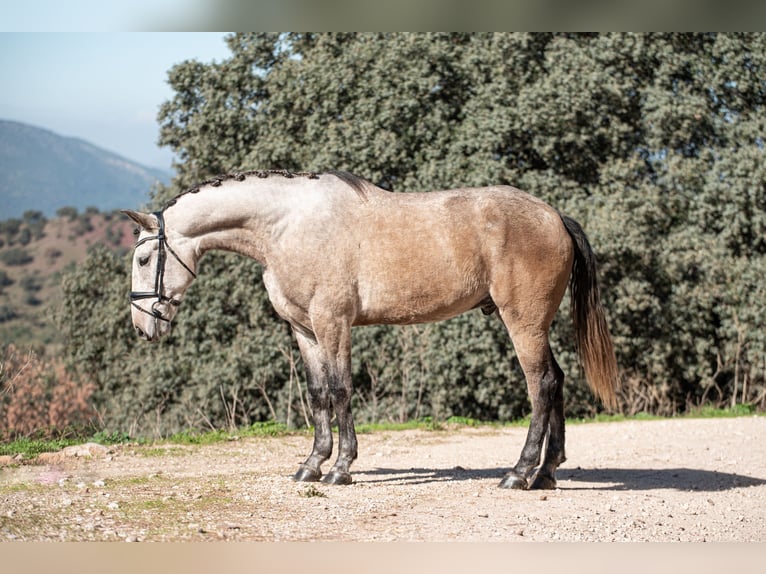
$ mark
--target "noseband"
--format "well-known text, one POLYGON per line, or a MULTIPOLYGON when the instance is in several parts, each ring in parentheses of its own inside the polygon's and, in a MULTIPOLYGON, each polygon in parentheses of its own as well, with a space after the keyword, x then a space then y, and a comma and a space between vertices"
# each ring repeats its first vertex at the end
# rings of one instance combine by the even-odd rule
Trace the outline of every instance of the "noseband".
POLYGON ((158 253, 154 291, 139 292, 131 291, 130 295, 131 305, 140 311, 151 316, 160 321, 170 322, 155 305, 166 302, 176 307, 180 305, 180 301, 163 295, 163 285, 167 252, 171 253, 180 264, 196 279, 196 274, 189 266, 184 263, 168 243, 165 234, 165 225, 163 211, 153 213, 158 221, 158 230, 157 235, 143 238, 136 243, 134 249, 148 241, 158 240, 158 253), (158 299, 152 305, 150 311, 138 305, 135 301, 153 298, 158 299))

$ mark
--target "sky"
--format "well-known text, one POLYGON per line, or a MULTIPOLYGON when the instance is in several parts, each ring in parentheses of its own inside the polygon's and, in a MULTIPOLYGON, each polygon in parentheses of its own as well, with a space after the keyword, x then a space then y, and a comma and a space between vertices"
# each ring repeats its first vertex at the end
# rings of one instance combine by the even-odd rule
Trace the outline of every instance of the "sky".
MULTIPOLYGON (((1 31, 0 40, 0 119, 19 121, 50 130, 60 135, 82 138, 98 146, 148 166, 170 169, 173 156, 172 151, 156 146, 158 135, 157 113, 161 104, 174 95, 166 81, 168 70, 175 64, 188 59, 195 59, 205 63, 226 59, 230 54, 222 32, 14 32, 1 31)), ((4 11, 5 0, 1 0, 0 9, 4 11)), ((75 7, 89 2, 75 2, 75 7)), ((110 4, 99 0, 100 6, 110 4)))

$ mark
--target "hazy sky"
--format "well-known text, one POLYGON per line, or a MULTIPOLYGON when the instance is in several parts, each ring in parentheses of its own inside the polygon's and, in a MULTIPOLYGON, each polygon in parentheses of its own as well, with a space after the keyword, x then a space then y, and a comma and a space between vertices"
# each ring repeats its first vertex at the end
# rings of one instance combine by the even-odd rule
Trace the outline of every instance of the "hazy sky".
MULTIPOLYGON (((169 150, 157 147, 158 129, 156 118, 160 104, 173 95, 166 82, 167 72, 172 65, 187 59, 196 59, 203 62, 219 61, 229 56, 223 33, 190 32, 168 33, 124 32, 120 33, 88 32, 0 32, 0 119, 20 121, 51 130, 62 135, 80 137, 104 148, 146 165, 169 168, 173 154, 169 150)), ((98 5, 110 5, 100 0, 98 5)), ((78 7, 89 2, 77 2, 78 7)), ((45 4, 39 0, 30 3, 45 4)))

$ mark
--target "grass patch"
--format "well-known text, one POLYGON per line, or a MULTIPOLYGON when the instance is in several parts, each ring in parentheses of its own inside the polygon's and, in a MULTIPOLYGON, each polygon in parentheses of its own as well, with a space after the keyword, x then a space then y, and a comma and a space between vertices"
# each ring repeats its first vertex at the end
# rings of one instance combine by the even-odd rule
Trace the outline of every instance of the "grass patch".
POLYGON ((256 422, 246 428, 245 436, 281 436, 295 431, 289 430, 285 424, 274 421, 266 421, 264 422, 256 422))
POLYGON ((125 432, 115 431, 110 431, 103 430, 96 433, 92 436, 91 441, 104 445, 123 444, 131 441, 129 434, 125 432))
POLYGON ((121 484, 133 486, 143 485, 148 484, 152 480, 147 476, 137 476, 124 479, 118 481, 110 480, 109 482, 110 486, 120 485, 121 484))
POLYGON ((228 441, 246 437, 283 436, 297 432, 303 432, 305 431, 290 430, 282 423, 274 421, 269 421, 265 422, 257 422, 247 427, 242 427, 233 432, 222 430, 217 430, 205 432, 184 431, 174 434, 166 440, 169 442, 179 444, 196 445, 209 444, 228 441))
POLYGON ((19 438, 7 443, 0 444, 0 456, 7 455, 14 456, 20 454, 27 458, 31 458, 43 453, 50 452, 56 452, 66 447, 82 443, 81 439, 72 438, 48 440, 42 439, 19 438))
POLYGON ((168 511, 172 509, 177 509, 180 505, 178 501, 174 500, 152 499, 138 501, 127 503, 123 503, 122 508, 126 510, 143 511, 168 511))
POLYGON ((758 413, 756 409, 753 405, 741 404, 737 404, 732 407, 723 408, 717 408, 710 406, 706 406, 698 407, 689 411, 686 416, 694 418, 732 418, 736 417, 757 415, 764 416, 766 413, 758 413))
POLYGON ((711 406, 706 406, 698 407, 672 417, 664 417, 656 415, 650 413, 640 412, 633 415, 613 414, 600 413, 593 417, 589 418, 583 418, 567 419, 567 424, 580 424, 598 422, 615 422, 632 421, 655 420, 666 420, 670 418, 733 418, 747 416, 766 416, 766 412, 758 412, 756 408, 752 405, 739 404, 732 407, 723 408, 711 406))
POLYGON ((326 493, 320 490, 313 485, 308 485, 300 494, 300 496, 308 498, 318 497, 323 498, 327 497, 326 493))
POLYGON ((5 484, 0 485, 0 494, 10 494, 14 493, 27 492, 35 490, 41 490, 41 485, 27 482, 17 482, 19 483, 5 484))
POLYGON ((164 524, 176 522, 182 517, 189 513, 204 512, 211 508, 219 509, 234 502, 232 497, 213 492, 193 499, 185 499, 172 497, 168 498, 146 498, 121 502, 117 511, 123 518, 132 522, 143 522, 148 515, 159 516, 161 523, 151 525, 153 530, 159 528, 164 524))
MULTIPOLYGON (((310 433, 313 429, 289 429, 283 423, 268 421, 255 423, 232 432, 221 430, 205 432, 184 431, 159 441, 131 438, 126 433, 101 431, 89 437, 84 436, 53 439, 21 438, 0 444, 0 456, 21 454, 26 458, 33 458, 42 453, 58 451, 66 447, 90 441, 104 445, 131 444, 146 446, 140 453, 145 456, 176 456, 184 453, 183 449, 175 449, 165 445, 206 445, 252 437, 273 437, 310 433)), ((356 426, 357 435, 377 432, 411 430, 441 431, 463 427, 525 427, 529 425, 530 416, 518 420, 498 422, 477 420, 465 417, 451 417, 445 420, 436 420, 430 417, 399 423, 391 422, 363 423, 356 426)), ((746 416, 766 416, 766 412, 758 412, 754 406, 740 404, 733 407, 719 408, 708 406, 699 407, 677 416, 681 418, 730 418, 746 416)), ((667 418, 641 412, 634 415, 612 414, 601 413, 591 418, 567 418, 567 424, 577 424, 651 420, 660 420, 667 418)))
POLYGON ((590 418, 570 418, 566 420, 566 424, 579 424, 598 423, 621 422, 632 420, 659 420, 664 417, 661 417, 642 412, 632 415, 599 413, 590 418))
POLYGON ((364 423, 356 425, 356 430, 357 434, 367 434, 375 432, 388 431, 396 431, 417 429, 426 430, 436 430, 442 424, 434 421, 429 417, 417 420, 413 420, 401 423, 388 421, 373 423, 364 423))
POLYGON ((390 422, 368 423, 360 424, 356 426, 357 434, 362 434, 383 431, 417 430, 438 431, 448 430, 452 428, 467 427, 489 427, 522 426, 527 425, 529 421, 529 417, 516 421, 501 422, 495 421, 483 421, 466 417, 452 416, 445 420, 436 420, 431 417, 425 417, 421 419, 409 421, 402 423, 390 422))
POLYGON ((178 446, 156 446, 150 447, 143 448, 137 451, 137 454, 144 457, 155 457, 178 456, 182 456, 188 453, 186 450, 178 446))
POLYGON ((224 441, 230 438, 232 435, 225 431, 218 430, 204 433, 199 433, 191 431, 183 431, 170 436, 167 440, 167 442, 186 445, 197 445, 210 444, 224 441))

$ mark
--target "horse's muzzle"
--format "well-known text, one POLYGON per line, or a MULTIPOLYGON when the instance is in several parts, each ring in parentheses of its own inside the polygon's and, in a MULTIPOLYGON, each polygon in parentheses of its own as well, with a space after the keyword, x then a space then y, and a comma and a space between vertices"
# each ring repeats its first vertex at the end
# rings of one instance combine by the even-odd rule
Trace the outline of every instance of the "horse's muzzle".
POLYGON ((159 338, 160 334, 157 330, 151 335, 145 332, 140 327, 136 326, 135 329, 137 335, 140 338, 150 342, 156 342, 159 338))

